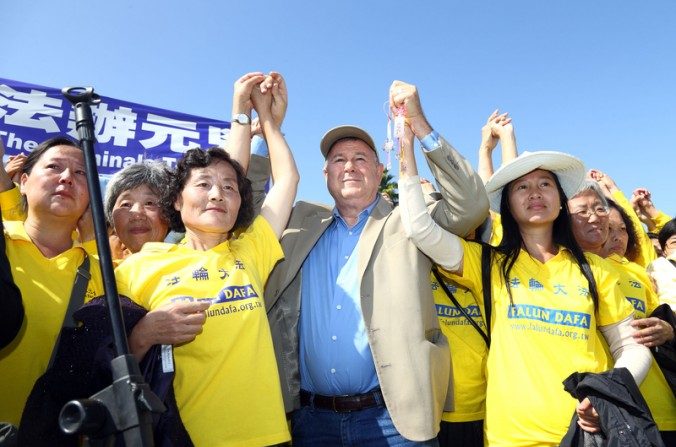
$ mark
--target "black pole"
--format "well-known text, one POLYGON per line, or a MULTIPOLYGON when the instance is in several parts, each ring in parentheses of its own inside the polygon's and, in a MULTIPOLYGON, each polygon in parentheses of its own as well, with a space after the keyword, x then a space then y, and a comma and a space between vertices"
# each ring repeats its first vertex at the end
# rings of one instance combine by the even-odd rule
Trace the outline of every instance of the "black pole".
POLYGON ((98 104, 101 98, 90 89, 63 88, 62 93, 74 106, 76 128, 84 154, 91 209, 94 224, 95 234, 106 299, 111 320, 112 332, 116 350, 118 356, 129 354, 129 349, 116 284, 104 213, 94 149, 95 137, 94 123, 90 104, 98 104))
POLYGON ((90 398, 67 403, 63 408, 59 417, 59 422, 63 431, 70 434, 76 433, 85 435, 87 444, 91 446, 111 446, 117 435, 122 435, 126 446, 153 446, 152 421, 152 412, 158 413, 164 411, 163 404, 144 381, 136 359, 130 354, 113 268, 94 150, 95 136, 94 122, 90 105, 100 103, 100 98, 91 87, 85 88, 71 88, 67 87, 62 89, 62 94, 74 105, 76 128, 84 155, 92 215, 106 300, 110 316, 112 332, 117 356, 111 363, 113 383, 90 398))

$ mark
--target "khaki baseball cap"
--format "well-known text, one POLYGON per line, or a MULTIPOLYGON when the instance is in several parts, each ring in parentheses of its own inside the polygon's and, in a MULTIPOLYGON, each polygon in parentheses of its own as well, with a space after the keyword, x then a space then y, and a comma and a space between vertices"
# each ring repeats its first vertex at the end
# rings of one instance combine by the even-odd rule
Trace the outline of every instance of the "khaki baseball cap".
POLYGON ((366 143, 375 153, 377 158, 378 154, 372 137, 363 129, 352 125, 342 125, 333 128, 326 132, 321 141, 320 146, 321 152, 326 160, 330 150, 335 143, 340 140, 346 138, 356 138, 366 143))

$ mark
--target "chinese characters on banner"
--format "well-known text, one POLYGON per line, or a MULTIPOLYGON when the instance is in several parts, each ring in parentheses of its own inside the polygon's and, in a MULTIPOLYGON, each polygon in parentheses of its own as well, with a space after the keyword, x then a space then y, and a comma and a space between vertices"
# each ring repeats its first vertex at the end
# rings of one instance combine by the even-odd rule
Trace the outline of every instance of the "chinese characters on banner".
MULTIPOLYGON (((149 159, 162 159, 171 167, 189 149, 196 147, 225 146, 231 123, 156 108, 102 96, 100 104, 92 106, 97 141, 96 148, 96 159, 99 174, 106 178, 127 165, 149 159)), ((41 86, 0 78, 0 137, 6 146, 6 156, 29 152, 42 141, 60 134, 65 134, 78 141, 72 107, 69 101, 64 98, 59 89, 41 86)))

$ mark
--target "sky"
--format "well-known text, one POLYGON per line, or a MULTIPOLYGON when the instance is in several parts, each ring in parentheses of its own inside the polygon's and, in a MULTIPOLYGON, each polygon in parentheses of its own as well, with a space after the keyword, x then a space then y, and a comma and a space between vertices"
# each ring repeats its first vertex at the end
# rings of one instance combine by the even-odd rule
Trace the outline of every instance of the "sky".
POLYGON ((329 128, 342 124, 357 124, 371 133, 378 145, 385 139, 387 121, 383 108, 391 82, 396 79, 417 85, 429 123, 476 166, 481 127, 494 109, 506 110, 513 117, 519 150, 560 150, 580 157, 588 167, 605 171, 629 197, 637 186, 650 189, 656 206, 672 216, 676 214, 676 195, 673 186, 676 122, 676 1, 654 0, 646 2, 590 1, 391 1, 345 0, 338 2, 263 1, 151 0, 0 0, 1 36, 0 77, 51 87, 90 85, 101 95, 214 119, 230 120, 233 81, 246 72, 277 70, 285 76, 289 92, 289 107, 283 130, 294 153, 302 177, 297 199, 331 203, 323 178, 319 140, 329 128))

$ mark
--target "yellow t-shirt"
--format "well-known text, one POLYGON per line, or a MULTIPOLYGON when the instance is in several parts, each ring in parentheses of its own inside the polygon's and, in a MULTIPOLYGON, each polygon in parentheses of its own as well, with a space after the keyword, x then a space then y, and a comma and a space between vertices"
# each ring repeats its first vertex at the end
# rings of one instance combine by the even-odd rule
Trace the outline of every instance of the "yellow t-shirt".
MULTIPOLYGON (((487 363, 487 390, 485 432, 487 444, 493 446, 556 446, 567 430, 576 406, 576 400, 563 389, 562 382, 573 372, 601 372, 608 368, 607 358, 597 331, 597 325, 609 325, 627 318, 632 312, 631 306, 619 290, 617 274, 611 270, 603 259, 593 255, 587 255, 595 278, 600 298, 599 308, 596 313, 588 289, 588 284, 568 250, 561 248, 557 255, 543 264, 522 250, 511 270, 510 281, 514 306, 510 302, 498 263, 493 260, 491 272, 492 297, 491 346, 487 363)), ((457 282, 473 290, 476 296, 482 296, 481 275, 481 245, 463 241, 464 253, 462 277, 452 276, 457 282)))
POLYGON ((25 221, 26 217, 26 213, 23 207, 21 194, 18 187, 15 185, 14 187, 6 191, 0 192, 0 209, 3 221, 25 221))
POLYGON ((653 219, 654 224, 655 222, 656 228, 652 231, 658 234, 666 224, 667 223, 672 219, 672 217, 661 211, 659 211, 657 216, 653 219))
POLYGON ((194 250, 185 246, 162 243, 147 243, 140 252, 129 257, 115 270, 119 293, 129 297, 150 311, 170 302, 201 300, 212 301, 203 330, 193 341, 173 348, 175 367, 174 390, 181 418, 195 446, 250 446, 282 443, 290 439, 283 404, 277 367, 263 299, 264 285, 273 267, 283 255, 280 244, 266 220, 259 215, 250 228, 237 238, 205 251, 194 250))
MULTIPOLYGON (((487 347, 483 338, 462 314, 442 289, 432 273, 430 278, 438 317, 441 329, 448 339, 451 347, 451 356, 453 368, 454 399, 455 407, 454 412, 444 412, 441 419, 448 422, 464 422, 482 420, 485 414, 486 383, 485 368, 485 363, 487 356, 487 347)), ((444 279, 446 285, 458 302, 479 326, 482 330, 486 330, 483 318, 483 302, 475 299, 471 291, 449 279, 444 279)))
POLYGON ((503 227, 501 222, 501 218, 500 214, 490 210, 491 226, 491 232, 490 237, 488 243, 493 246, 499 245, 502 239, 503 233, 503 227))
MULTIPOLYGON (((27 398, 35 382, 46 370, 57 336, 60 331, 74 282, 77 269, 84 259, 84 249, 77 245, 55 257, 50 259, 44 257, 28 236, 21 221, 4 221, 5 231, 6 252, 11 266, 14 281, 21 291, 25 313, 24 323, 18 336, 12 343, 0 351, 0 420, 18 424, 27 398)), ((97 258, 90 255, 90 272, 91 276, 84 301, 103 294, 102 280, 97 258)))
MULTIPOLYGON (((647 317, 659 304, 657 296, 653 290, 650 280, 644 268, 617 255, 613 255, 607 258, 616 269, 620 277, 620 288, 634 308, 635 318, 639 319, 647 317)), ((657 363, 653 360, 651 367, 646 377, 640 386, 640 390, 643 395, 658 426, 660 431, 671 431, 676 430, 676 400, 664 376, 657 363)), ((609 354, 609 362, 614 362, 609 354)))

